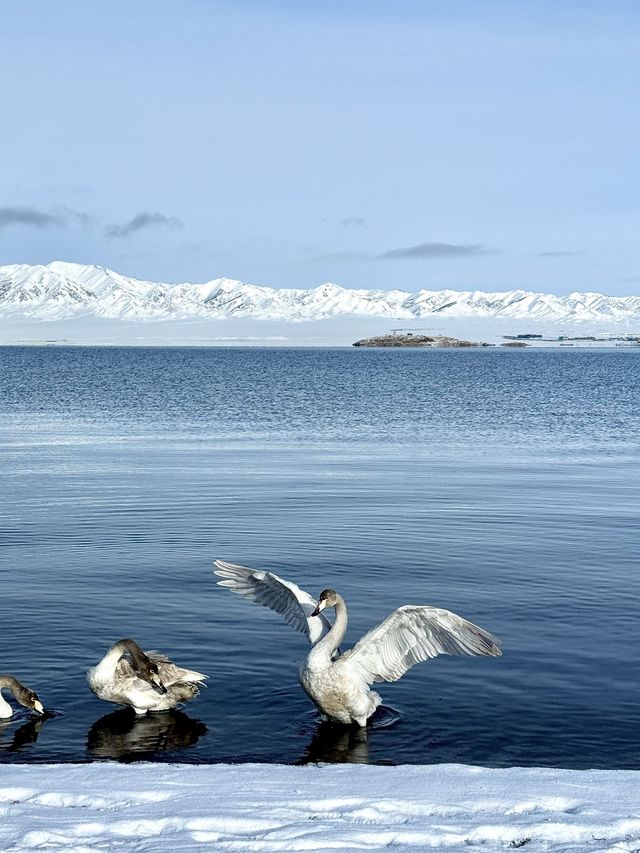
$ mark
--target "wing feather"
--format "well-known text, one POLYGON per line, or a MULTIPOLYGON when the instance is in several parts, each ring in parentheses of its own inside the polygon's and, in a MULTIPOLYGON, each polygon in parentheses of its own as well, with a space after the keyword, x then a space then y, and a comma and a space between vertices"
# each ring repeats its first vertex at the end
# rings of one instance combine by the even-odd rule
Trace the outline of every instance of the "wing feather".
POLYGON ((442 654, 457 655, 479 655, 500 656, 501 652, 496 638, 483 629, 447 610, 432 607, 408 605, 397 609, 380 624, 369 632, 349 651, 343 655, 342 660, 351 667, 355 668, 369 685, 377 681, 396 681, 410 668, 418 663, 442 654))
POLYGON ((314 617, 310 616, 317 604, 316 600, 294 583, 287 581, 268 571, 255 570, 216 559, 214 573, 224 579, 217 584, 243 597, 275 611, 280 614, 289 625, 296 630, 305 634, 312 646, 331 629, 331 624, 323 614, 314 617))
MULTIPOLYGON (((205 680, 209 677, 196 671, 186 669, 177 665, 165 655, 155 650, 143 652, 146 656, 157 664, 161 681, 167 687, 180 683, 186 683, 194 684, 205 680)), ((116 679, 136 679, 142 684, 148 684, 134 668, 128 655, 124 655, 117 663, 115 671, 116 679)))
POLYGON ((158 665, 160 678, 165 687, 180 683, 187 683, 194 684, 206 680, 208 676, 199 672, 186 669, 177 665, 165 655, 157 651, 146 651, 145 654, 158 665))

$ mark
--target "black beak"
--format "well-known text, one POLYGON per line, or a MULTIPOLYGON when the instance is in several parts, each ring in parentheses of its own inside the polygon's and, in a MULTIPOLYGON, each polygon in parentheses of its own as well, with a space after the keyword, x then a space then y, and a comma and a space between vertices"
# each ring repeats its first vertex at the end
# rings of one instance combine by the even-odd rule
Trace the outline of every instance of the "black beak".
POLYGON ((319 603, 311 614, 312 618, 313 616, 317 616, 319 615, 321 611, 319 608, 319 603))
POLYGON ((151 683, 154 689, 161 694, 165 694, 168 692, 165 686, 158 675, 156 675, 151 677, 151 683))

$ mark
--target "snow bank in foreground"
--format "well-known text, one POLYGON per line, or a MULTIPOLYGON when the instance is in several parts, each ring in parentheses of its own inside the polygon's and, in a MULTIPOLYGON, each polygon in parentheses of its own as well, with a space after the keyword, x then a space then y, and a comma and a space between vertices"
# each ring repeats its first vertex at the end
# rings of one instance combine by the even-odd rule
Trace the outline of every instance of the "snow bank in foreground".
POLYGON ((300 767, 265 765, 208 766, 147 764, 128 766, 99 763, 87 765, 5 765, 0 774, 0 844, 2 851, 181 851, 355 851, 387 848, 402 851, 480 848, 484 850, 632 851, 640 849, 640 773, 632 771, 569 771, 546 769, 487 769, 453 765, 384 767, 347 765, 300 767))

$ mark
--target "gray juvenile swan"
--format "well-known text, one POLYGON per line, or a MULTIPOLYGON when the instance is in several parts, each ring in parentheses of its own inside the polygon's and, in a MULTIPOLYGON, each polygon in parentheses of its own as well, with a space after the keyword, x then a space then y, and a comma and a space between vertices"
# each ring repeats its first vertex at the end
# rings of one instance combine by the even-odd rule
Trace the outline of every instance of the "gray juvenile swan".
POLYGON ((87 680, 90 688, 99 698, 121 705, 133 707, 136 714, 143 715, 150 711, 162 711, 174 708, 177 704, 194 698, 199 692, 198 684, 208 678, 204 674, 179 667, 163 655, 155 651, 145 652, 131 639, 123 639, 112 646, 98 664, 87 671, 87 680))
POLYGON ((12 707, 4 698, 2 694, 3 689, 9 690, 15 699, 23 706, 40 714, 44 714, 44 708, 36 693, 23 685, 12 675, 0 675, 0 719, 7 719, 11 717, 13 713, 12 707))
POLYGON ((339 646, 345 634, 348 621, 346 603, 335 590, 324 590, 312 611, 308 606, 315 600, 296 586, 268 572, 260 572, 216 560, 216 574, 224 578, 219 584, 244 597, 275 610, 283 615, 288 623, 306 633, 313 645, 299 673, 302 687, 326 718, 340 723, 364 726, 381 701, 380 695, 370 689, 373 682, 397 680, 414 664, 442 654, 500 656, 501 652, 496 639, 483 629, 447 610, 433 607, 408 605, 399 608, 365 636, 351 649, 340 655, 339 646), (332 628, 322 613, 326 607, 335 607, 336 617, 332 628), (323 621, 320 625, 315 621, 318 616, 323 621))

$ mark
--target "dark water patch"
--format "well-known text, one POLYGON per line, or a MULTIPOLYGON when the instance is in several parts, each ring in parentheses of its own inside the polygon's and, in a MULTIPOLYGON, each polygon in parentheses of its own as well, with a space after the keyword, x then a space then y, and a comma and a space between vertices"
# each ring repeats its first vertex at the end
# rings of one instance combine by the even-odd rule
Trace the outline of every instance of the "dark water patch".
POLYGON ((503 766, 640 767, 637 727, 640 637, 638 560, 640 440, 638 354, 611 352, 389 352, 354 350, 281 350, 0 348, 0 582, 5 640, 1 670, 12 672, 62 715, 28 730, 13 743, 20 718, 0 731, 0 761, 73 761, 112 757, 203 762, 351 760, 384 763, 457 761, 503 766), (309 723, 310 703, 297 683, 297 666, 306 653, 303 639, 271 613, 216 588, 210 562, 218 557, 274 571, 316 594, 327 585, 341 590, 351 610, 346 648, 398 606, 408 603, 445 606, 484 626, 501 639, 505 653, 499 660, 440 658, 415 667, 397 683, 376 686, 386 703, 402 709, 402 720, 388 728, 340 734, 309 723), (175 719, 147 722, 116 711, 90 694, 83 675, 112 642, 126 635, 210 676, 209 687, 175 719))

